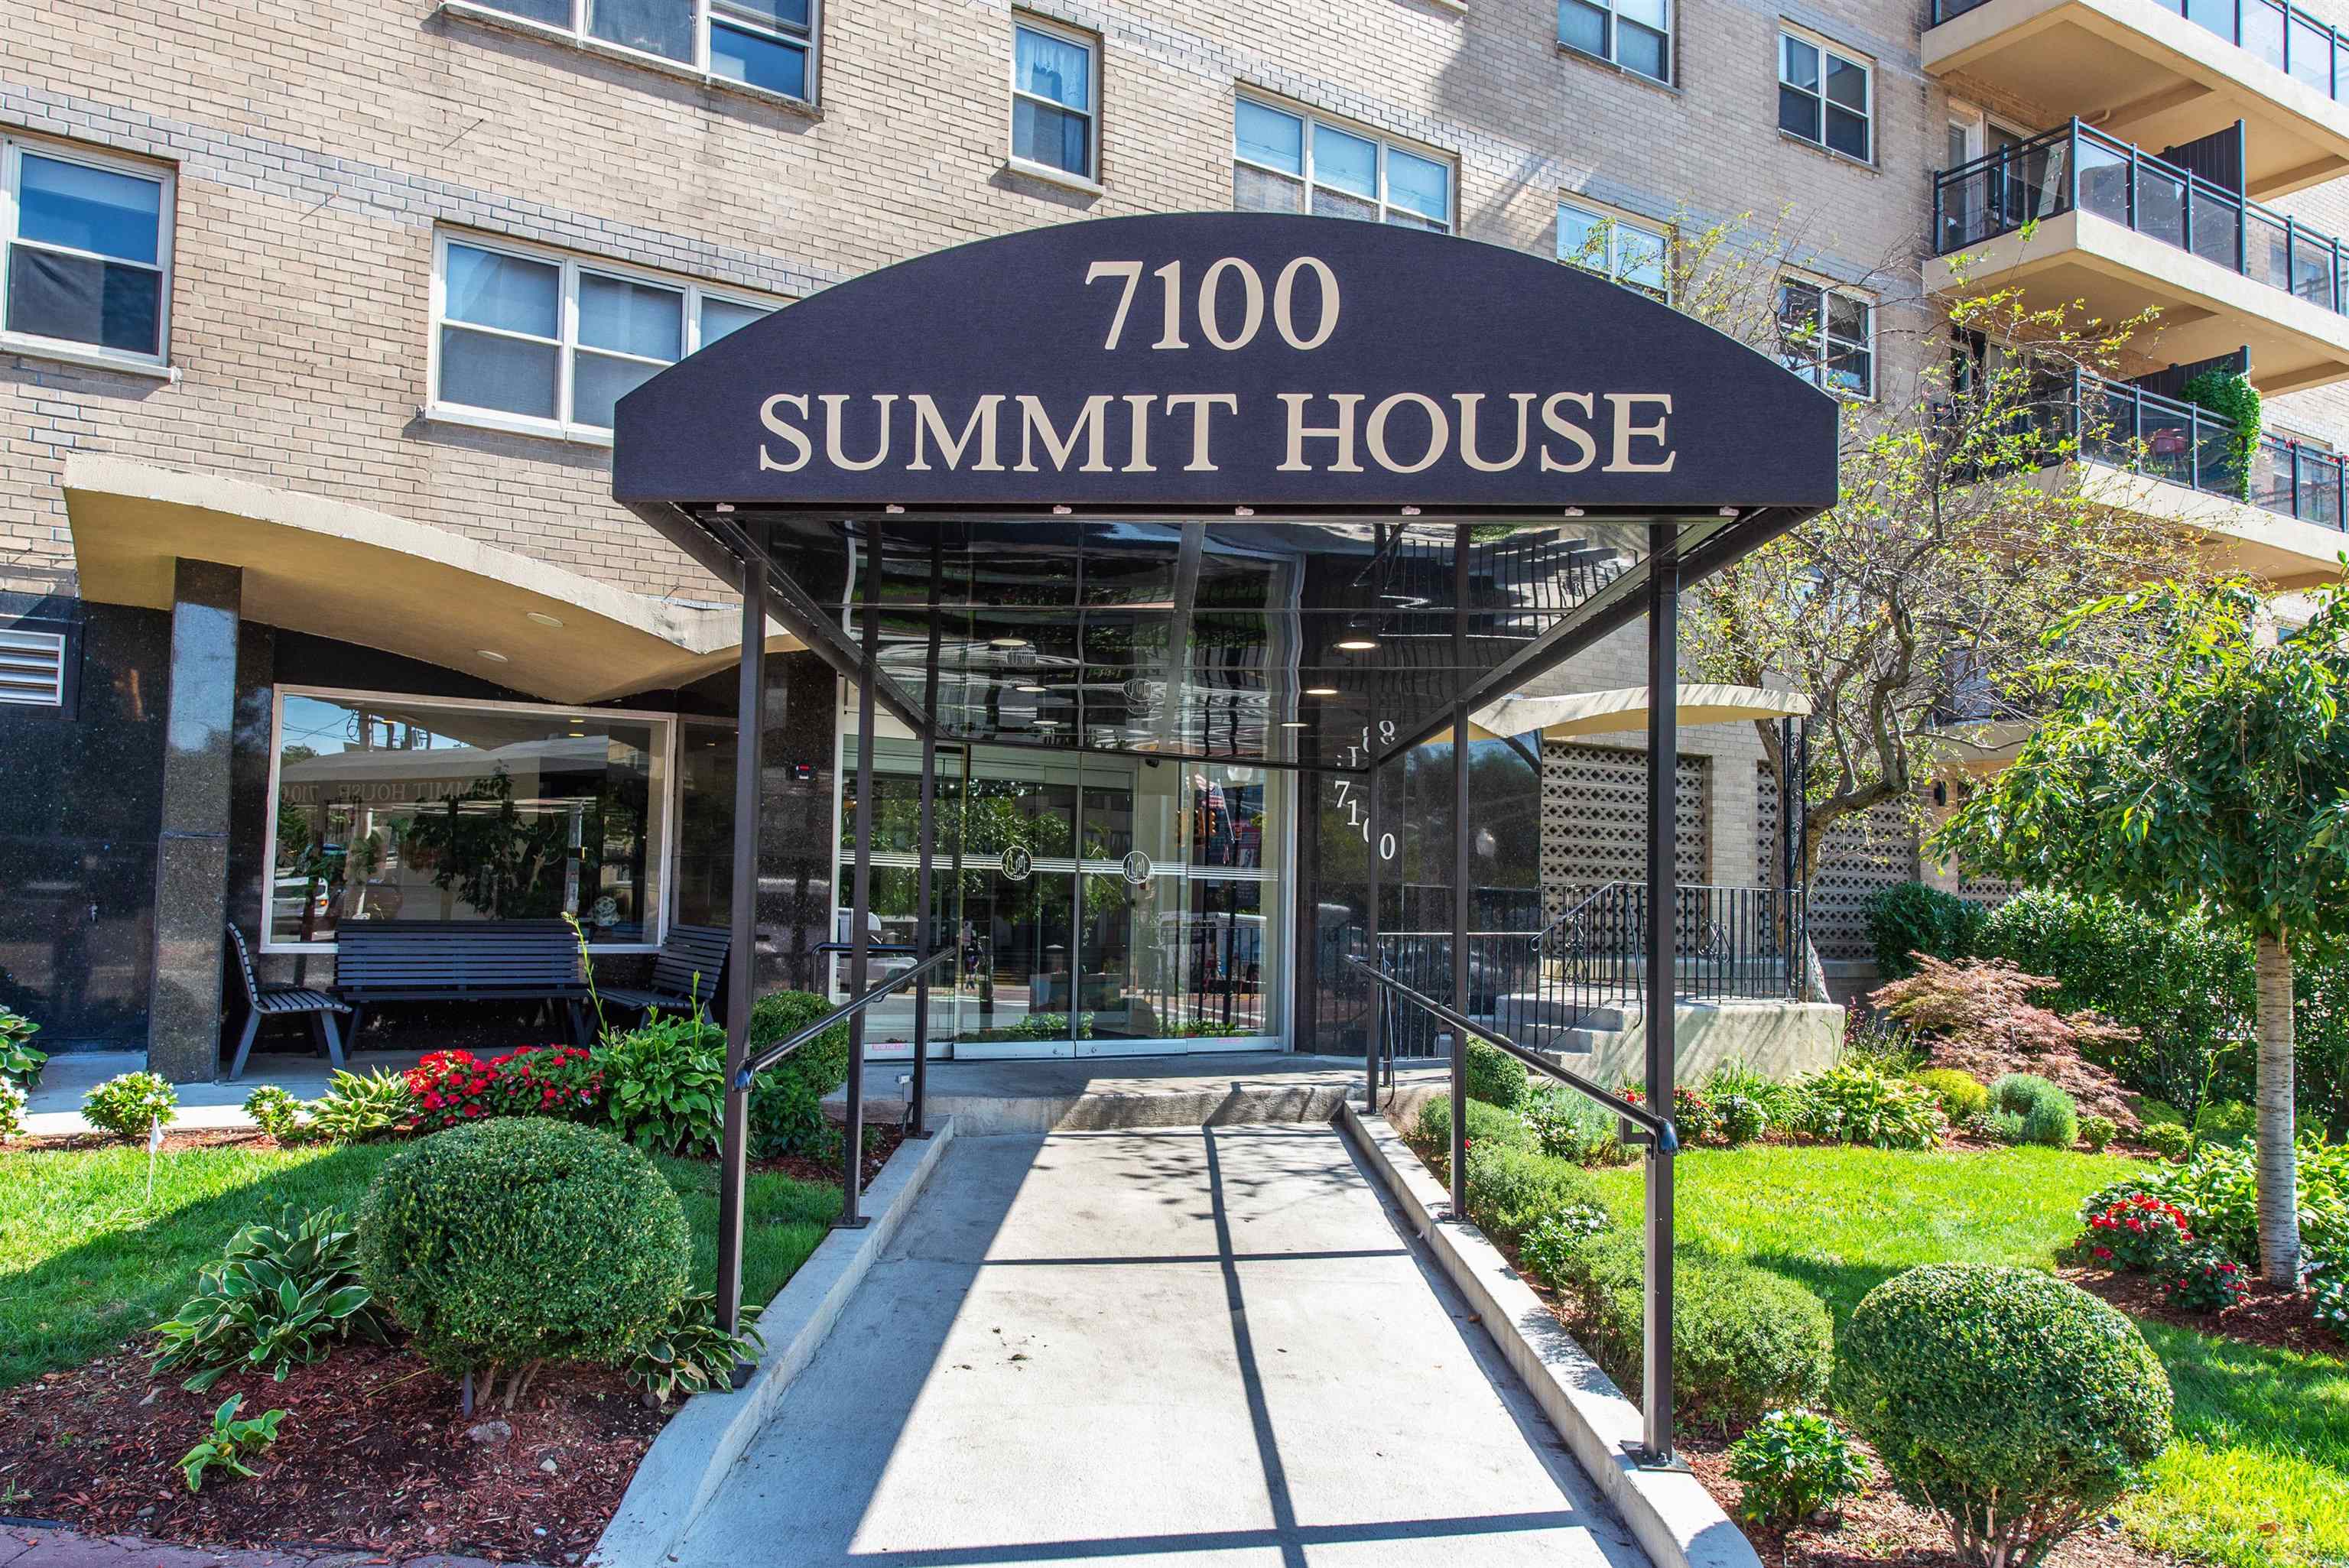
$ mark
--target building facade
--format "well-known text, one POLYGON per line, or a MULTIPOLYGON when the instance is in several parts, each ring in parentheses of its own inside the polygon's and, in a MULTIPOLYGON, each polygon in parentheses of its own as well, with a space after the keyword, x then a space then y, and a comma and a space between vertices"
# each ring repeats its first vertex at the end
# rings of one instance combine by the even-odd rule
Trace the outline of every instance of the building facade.
MULTIPOLYGON (((141 1046, 175 1076, 208 1076, 222 1019, 222 926, 246 933, 266 979, 323 978, 340 920, 577 915, 613 960, 648 951, 670 924, 722 919, 736 614, 703 572, 610 500, 611 405, 659 367, 833 283, 962 241, 1089 217, 1200 209, 1297 210, 1441 230, 1668 287, 1667 248, 1714 225, 1779 236, 1785 275, 1769 280, 1805 373, 1848 396, 1897 398, 1944 345, 1925 294, 1960 242, 2031 286, 2168 308, 2177 352, 2154 347, 2146 372, 2245 351, 2277 430, 2252 501, 2114 462, 2111 504, 2164 508, 2286 584, 2323 576, 2341 537, 2337 438, 2349 433, 2349 288, 2333 234, 2349 222, 2349 53, 2322 17, 2248 0, 2226 39, 2149 0, 1998 0, 1920 16, 1910 1, 1316 0, 1287 7, 940 0, 439 0, 199 7, 37 0, 0 20, 0 1001, 40 1018, 57 1046, 141 1046), (2120 154, 2124 190, 2037 172, 1978 160, 2054 129, 2068 171, 2120 154), (2266 211, 2289 220, 2277 285, 2266 211)), ((1299 975, 1305 814, 1343 811, 1309 775, 1201 779, 1162 803, 1225 857, 1198 896, 1224 918, 1214 1037, 1341 1048, 1299 975)), ((777 982, 832 985, 844 693, 774 629, 762 892, 777 982)), ((1490 885, 1526 919, 1618 868, 1617 784, 1636 732, 1538 740, 1496 821, 1490 885)), ((1684 728, 1682 869, 1695 882, 1770 882, 1775 792, 1750 723, 1684 728)), ((1130 811, 1150 780, 1036 777, 981 758, 1021 810, 1130 811)), ((1551 686, 1588 693, 1640 682, 1636 631, 1582 656, 1551 686)), ((1082 1014, 1082 966, 1027 987, 1034 1014, 1082 1014)), ((1908 872, 1914 845, 1855 850, 1854 887, 1908 872)), ((1050 933, 1030 929, 1029 975, 1050 975, 1050 933)))

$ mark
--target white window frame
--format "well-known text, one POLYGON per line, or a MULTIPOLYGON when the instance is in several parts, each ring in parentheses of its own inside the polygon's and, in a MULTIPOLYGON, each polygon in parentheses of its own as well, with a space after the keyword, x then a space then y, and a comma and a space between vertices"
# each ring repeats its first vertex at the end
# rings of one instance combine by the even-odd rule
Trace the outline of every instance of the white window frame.
MULTIPOLYGON (((609 428, 578 422, 571 418, 574 363, 578 351, 578 286, 582 271, 677 292, 682 296, 681 358, 701 347, 702 305, 708 300, 771 314, 781 303, 605 260, 457 230, 440 230, 435 234, 430 294, 428 355, 429 395, 424 415, 430 419, 607 447, 613 442, 609 428), (464 322, 450 323, 446 315, 448 253, 451 243, 560 268, 556 405, 556 417, 548 418, 446 401, 440 396, 441 347, 444 326, 541 344, 546 339, 464 322)), ((635 358, 621 352, 590 347, 588 353, 614 358, 635 358)))
MULTIPOLYGON (((1557 28, 1557 46, 1570 54, 1586 58, 1600 60, 1640 80, 1670 88, 1674 85, 1678 54, 1674 0, 1663 0, 1664 77, 1656 77, 1621 61, 1619 42, 1622 22, 1618 0, 1586 0, 1591 7, 1605 12, 1607 50, 1597 54, 1564 38, 1562 27, 1557 28)), ((1651 32, 1645 22, 1634 20, 1631 25, 1651 32)))
POLYGON ((1774 329, 1777 316, 1777 294, 1790 286, 1807 288, 1819 294, 1819 330, 1816 341, 1808 346, 1806 357, 1797 363, 1784 346, 1783 338, 1776 356, 1782 365, 1832 396, 1849 400, 1874 402, 1878 395, 1880 356, 1878 325, 1878 301, 1868 293, 1790 271, 1780 274, 1773 294, 1774 329), (1868 385, 1863 391, 1830 383, 1826 369, 1836 345, 1840 342, 1848 346, 1864 346, 1868 357, 1868 385), (1867 337, 1864 346, 1830 336, 1828 301, 1835 296, 1859 304, 1866 312, 1867 337))
POLYGON ((657 859, 660 882, 656 907, 647 912, 656 929, 643 939, 616 943, 589 942, 591 952, 612 954, 658 952, 674 920, 681 806, 678 749, 684 727, 680 714, 673 711, 568 707, 561 705, 454 698, 296 684, 273 688, 264 843, 267 848, 260 871, 260 952, 266 954, 332 954, 338 949, 334 940, 305 943, 274 939, 274 847, 277 843, 285 703, 289 696, 354 704, 381 703, 417 708, 441 708, 470 712, 502 712, 649 724, 655 731, 653 755, 660 775, 651 794, 659 820, 649 827, 648 863, 657 859))
POLYGON ((1580 196, 1568 194, 1558 197, 1554 239, 1557 261, 1606 278, 1613 284, 1652 297, 1658 297, 1642 285, 1625 277, 1617 237, 1627 230, 1661 242, 1663 249, 1664 286, 1661 298, 1668 304, 1671 299, 1675 236, 1672 227, 1608 209, 1580 196), (1604 229, 1605 245, 1599 266, 1565 253, 1565 220, 1568 209, 1596 222, 1604 229))
POLYGON ((726 11, 722 0, 693 0, 694 56, 685 61, 599 37, 590 31, 592 0, 569 0, 570 25, 553 24, 506 10, 494 0, 442 0, 443 11, 561 40, 580 47, 674 74, 688 75, 715 88, 746 93, 775 101, 812 108, 817 106, 823 20, 822 0, 809 0, 809 23, 805 38, 726 11), (712 15, 718 23, 802 49, 806 57, 806 96, 798 97, 715 72, 710 67, 712 15))
MULTIPOLYGON (((1794 92, 1812 98, 1818 105, 1820 135, 1814 139, 1778 126, 1782 135, 1839 158, 1874 167, 1878 155, 1874 112, 1876 60, 1806 29, 1782 22, 1774 39, 1775 81, 1780 92, 1794 92), (1867 155, 1861 159, 1831 145, 1826 138, 1830 101, 1826 93, 1829 57, 1862 71, 1868 100, 1863 114, 1867 135, 1867 155), (1819 85, 1815 90, 1787 81, 1785 41, 1790 39, 1821 53, 1819 85)), ((1833 107, 1849 113, 1847 107, 1837 104, 1833 107)))
MULTIPOLYGON (((1387 223, 1391 209, 1423 224, 1427 216, 1409 207, 1399 207, 1388 200, 1388 151, 1392 149, 1443 166, 1447 171, 1445 212, 1439 233, 1458 233, 1459 161, 1453 154, 1396 138, 1347 120, 1261 93, 1243 90, 1236 94, 1236 101, 1245 101, 1304 121, 1300 170, 1296 173, 1243 157, 1239 150, 1237 107, 1233 122, 1232 163, 1257 169, 1286 180, 1301 181, 1303 192, 1302 212, 1311 215, 1314 183, 1313 128, 1318 122, 1343 134, 1373 142, 1379 148, 1377 222, 1387 223)), ((1353 191, 1340 192, 1356 201, 1363 199, 1353 191)))
MULTIPOLYGON (((73 145, 13 137, 0 137, 0 349, 88 365, 169 374, 170 363, 176 177, 170 169, 73 145), (140 355, 98 345, 10 331, 4 325, 10 263, 18 234, 22 159, 26 153, 57 162, 74 164, 144 180, 159 186, 156 273, 160 274, 156 353, 140 355)), ((111 264, 144 268, 144 263, 29 239, 21 243, 57 254, 97 260, 111 264)))
POLYGON ((1089 56, 1090 107, 1083 112, 1087 122, 1087 170, 1081 173, 1019 157, 1015 150, 1008 155, 1007 161, 1017 171, 1052 182, 1074 185, 1088 191, 1102 191, 1102 120, 1103 51, 1100 38, 1063 23, 1029 12, 1017 10, 1011 13, 1013 35, 1009 71, 1009 96, 1007 106, 1007 147, 1016 149, 1016 108, 1022 99, 1062 112, 1077 112, 1055 101, 1023 90, 1019 84, 1018 34, 1022 28, 1083 48, 1089 56))

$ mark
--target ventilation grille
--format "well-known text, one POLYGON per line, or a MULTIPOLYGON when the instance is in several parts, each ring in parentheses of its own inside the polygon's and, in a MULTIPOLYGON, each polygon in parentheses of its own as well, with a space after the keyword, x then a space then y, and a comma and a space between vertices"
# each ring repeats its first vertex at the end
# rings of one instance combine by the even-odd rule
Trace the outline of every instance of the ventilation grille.
POLYGON ((64 637, 62 634, 0 628, 0 704, 60 707, 64 696, 64 637))
MULTIPOLYGON (((1542 883, 1551 904, 1546 915, 1555 917, 1606 882, 1640 882, 1646 874, 1647 808, 1645 752, 1550 741, 1542 746, 1542 883)), ((1674 876, 1682 884, 1706 882, 1705 759, 1683 755, 1677 758, 1674 779, 1674 876)))

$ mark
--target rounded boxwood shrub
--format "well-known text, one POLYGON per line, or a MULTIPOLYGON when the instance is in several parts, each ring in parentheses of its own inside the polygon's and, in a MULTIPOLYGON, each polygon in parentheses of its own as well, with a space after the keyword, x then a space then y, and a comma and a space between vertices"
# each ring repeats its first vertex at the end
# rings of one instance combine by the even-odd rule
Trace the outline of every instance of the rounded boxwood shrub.
MULTIPOLYGON (((1672 1367, 1679 1398, 1692 1418, 1707 1420, 1723 1431, 1750 1423, 1771 1408, 1817 1403, 1827 1393, 1833 1356, 1831 1316, 1817 1296, 1781 1276, 1734 1260, 1682 1255, 1675 1261, 1672 1367)), ((1626 1387, 1636 1387, 1640 1357, 1643 1307, 1640 1239, 1625 1233, 1619 1241, 1610 1237, 1591 1251, 1589 1305, 1594 1312, 1603 1366, 1626 1387)))
POLYGON ((486 1120, 428 1137, 389 1160, 370 1184, 359 1222, 361 1280, 438 1367, 487 1374, 486 1394, 504 1369, 508 1404, 531 1369, 545 1361, 620 1362, 670 1318, 688 1288, 690 1241, 678 1198, 647 1157, 605 1130, 532 1117, 486 1120))
MULTIPOLYGON (((823 1114, 822 1099, 844 1081, 849 1054, 849 1031, 844 1024, 832 1027, 754 1079, 750 1109, 750 1151, 755 1158, 770 1159, 786 1155, 824 1157, 833 1152, 838 1137, 823 1114)), ((824 998, 803 991, 779 991, 761 997, 752 1006, 749 1037, 752 1055, 815 1022, 833 1008, 824 998)))
POLYGON ((1485 1041, 1472 1039, 1467 1044, 1465 1085, 1470 1099, 1513 1110, 1522 1106, 1530 1094, 1529 1070, 1514 1057, 1485 1041))
POLYGON ((1950 1068, 1922 1069, 1914 1075, 1915 1081, 1933 1094, 1944 1114, 1952 1123, 1961 1123, 1984 1111, 1989 1105, 1989 1090, 1978 1078, 1961 1069, 1950 1068))
POLYGON ((2171 1436, 2171 1390, 2163 1368, 2128 1318, 2075 1286, 2028 1268, 1934 1264, 1910 1270, 1876 1287, 1859 1303, 1844 1332, 1833 1386, 1837 1410, 1874 1447, 1904 1499, 1941 1514, 1961 1558, 1984 1566, 2037 1563, 2047 1549, 2132 1489, 2171 1436))
POLYGON ((2016 1073, 2003 1075, 1990 1088, 1992 1109, 2000 1115, 1998 1125, 2008 1140, 2066 1149, 2077 1140, 2079 1127, 2076 1107, 2071 1096, 2054 1083, 2036 1075, 2016 1073))

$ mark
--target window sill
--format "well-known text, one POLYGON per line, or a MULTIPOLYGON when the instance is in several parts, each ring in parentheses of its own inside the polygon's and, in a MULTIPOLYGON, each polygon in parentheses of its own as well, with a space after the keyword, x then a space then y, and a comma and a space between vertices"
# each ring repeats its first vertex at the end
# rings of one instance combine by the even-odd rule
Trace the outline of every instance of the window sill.
POLYGON ((813 102, 700 69, 692 66, 580 35, 464 0, 440 0, 439 12, 459 20, 577 49, 582 52, 781 108, 815 122, 824 118, 821 107, 813 102))
POLYGON ((85 368, 106 371, 176 385, 181 378, 182 371, 176 366, 49 340, 0 334, 0 354, 61 363, 85 368))
POLYGON ((1871 160, 1862 160, 1781 129, 1776 133, 1782 141, 1817 156, 1823 157, 1844 166, 1880 176, 1884 170, 1871 160))
POLYGON ((1464 16, 1469 14, 1470 7, 1465 0, 1425 0, 1425 3, 1436 9, 1464 16))
POLYGON ((1674 83, 1659 80, 1642 72, 1632 70, 1603 57, 1592 54, 1560 40, 1556 42, 1557 52, 1561 56, 1609 73, 1635 85, 1678 98, 1683 96, 1683 89, 1674 83))
POLYGON ((419 416, 427 422, 493 431, 585 447, 610 449, 614 443, 611 431, 589 427, 565 426, 556 422, 454 406, 428 405, 419 410, 419 416))
POLYGON ((1034 162, 1014 156, 1006 159, 1003 168, 1009 173, 1084 194, 1098 197, 1106 195, 1106 187, 1101 183, 1050 166, 1034 162))

